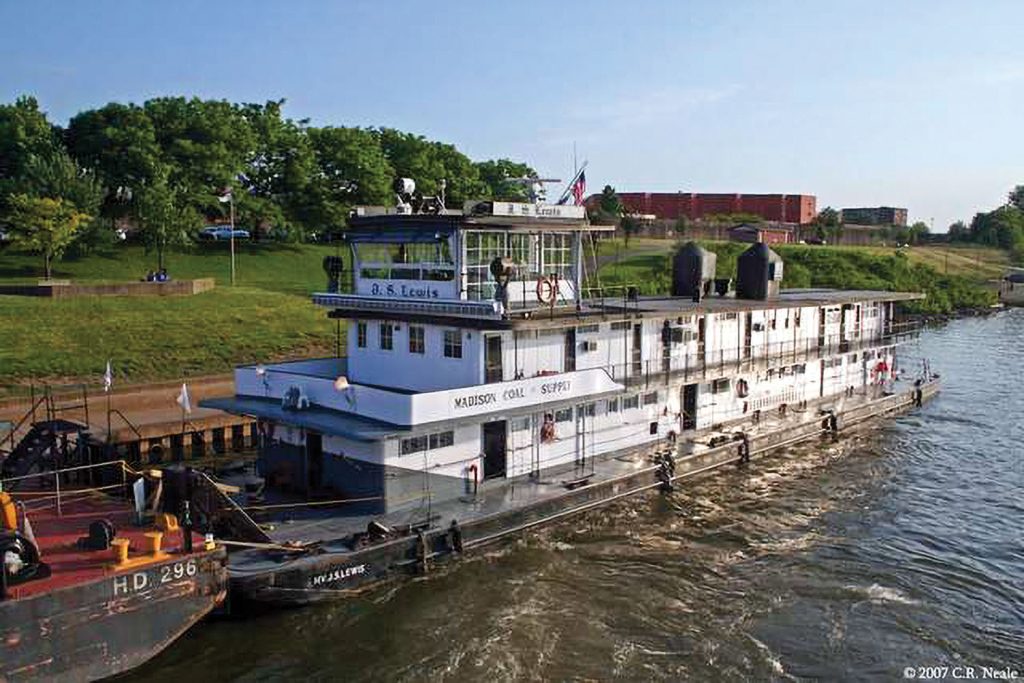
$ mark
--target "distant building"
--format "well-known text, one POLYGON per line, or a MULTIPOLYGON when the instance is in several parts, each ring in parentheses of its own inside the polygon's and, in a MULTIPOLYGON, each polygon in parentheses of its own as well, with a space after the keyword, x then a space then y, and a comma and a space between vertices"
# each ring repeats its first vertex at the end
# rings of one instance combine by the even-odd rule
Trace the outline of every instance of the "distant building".
MULTIPOLYGON (((682 217, 692 220, 699 220, 712 215, 741 214, 751 214, 759 216, 766 220, 784 223, 805 224, 810 223, 816 215, 816 197, 812 195, 753 194, 667 193, 636 193, 624 192, 617 195, 628 213, 653 215, 660 219, 677 219, 682 217)), ((600 198, 596 195, 587 200, 589 206, 600 198)))
POLYGON ((841 222, 845 224, 868 225, 886 225, 907 226, 907 209, 903 208, 885 207, 877 207, 845 208, 841 209, 841 222))
POLYGON ((728 230, 729 240, 734 241, 752 243, 779 244, 794 242, 795 238, 794 230, 785 226, 766 224, 741 224, 728 230))

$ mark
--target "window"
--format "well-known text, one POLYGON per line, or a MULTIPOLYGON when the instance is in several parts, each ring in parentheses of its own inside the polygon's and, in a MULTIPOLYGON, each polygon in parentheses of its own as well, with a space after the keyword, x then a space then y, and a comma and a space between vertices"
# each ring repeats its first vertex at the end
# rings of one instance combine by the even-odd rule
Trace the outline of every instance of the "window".
POLYGON ((393 335, 394 327, 389 323, 380 323, 380 348, 383 350, 393 350, 393 335))
POLYGON ((643 405, 645 406, 655 404, 658 402, 658 394, 656 391, 647 393, 643 397, 643 405))
POLYGON ((635 395, 631 396, 625 397, 622 400, 622 404, 623 410, 635 409, 639 407, 639 395, 635 395))
POLYGON ((619 399, 607 399, 606 409, 608 413, 615 413, 619 411, 619 399))
POLYGON ((585 405, 577 407, 577 412, 578 416, 595 417, 596 415, 596 403, 590 403, 585 405))
POLYGON ((793 370, 794 374, 806 374, 806 364, 798 364, 793 366, 793 370))
POLYGON ((614 331, 620 331, 629 330, 632 324, 628 321, 619 321, 617 322, 612 322, 610 328, 614 331))
POLYGON ((401 456, 425 451, 429 449, 435 449, 447 447, 454 445, 454 432, 451 430, 432 434, 402 439, 400 449, 401 456))
POLYGON ((559 410, 555 412, 555 422, 567 422, 573 420, 573 413, 572 408, 564 408, 566 409, 559 410))
POLYGON ((730 378, 722 378, 713 381, 712 386, 712 393, 717 394, 721 393, 725 393, 729 391, 730 382, 730 378))
POLYGON ((425 350, 425 332, 422 326, 409 325, 409 353, 424 354, 425 350))
POLYGON ((595 324, 591 325, 585 325, 576 327, 578 334, 583 334, 598 333, 600 328, 599 324, 595 324))
POLYGON ((441 432, 429 435, 428 440, 430 449, 434 449, 448 447, 454 445, 454 433, 450 429, 449 431, 441 432))
POLYGON ((403 439, 401 442, 401 454, 405 455, 422 451, 427 450, 428 444, 428 436, 421 436, 403 439))
POLYGON ((568 233, 545 233, 543 236, 542 273, 549 276, 555 274, 562 280, 572 280, 572 235, 568 233))
POLYGON ((365 348, 367 345, 367 324, 364 322, 357 322, 357 346, 360 348, 365 348))
POLYGON ((531 419, 528 415, 527 417, 518 418, 511 420, 511 431, 516 432, 529 431, 531 427, 531 419))
POLYGON ((460 330, 444 330, 444 357, 462 359, 462 338, 460 330))

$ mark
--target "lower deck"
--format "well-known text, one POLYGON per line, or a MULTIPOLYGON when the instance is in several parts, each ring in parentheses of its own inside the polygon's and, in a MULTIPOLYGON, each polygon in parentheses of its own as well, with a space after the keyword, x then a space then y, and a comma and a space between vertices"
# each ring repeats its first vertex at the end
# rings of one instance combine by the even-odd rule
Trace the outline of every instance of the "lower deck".
MULTIPOLYGON (((681 463, 689 459, 699 461, 702 454, 721 450, 725 444, 739 448, 740 434, 745 435, 754 451, 782 445, 792 435, 808 438, 825 430, 823 424, 830 414, 845 416, 853 423, 890 410, 894 402, 916 390, 911 382, 899 382, 885 390, 866 391, 811 401, 804 407, 766 415, 755 423, 751 420, 697 430, 671 445, 662 439, 617 449, 580 465, 571 463, 542 470, 540 474, 488 480, 461 496, 438 501, 426 490, 415 504, 391 511, 354 514, 347 512, 345 504, 277 508, 255 517, 274 543, 316 544, 324 552, 346 554, 360 547, 352 541, 363 536, 372 522, 401 535, 427 529, 442 529, 454 522, 463 525, 512 514, 517 510, 556 500, 577 489, 612 482, 653 466, 652 456, 662 453, 675 455, 681 463)), ((232 569, 257 572, 275 565, 278 561, 258 551, 243 551, 232 556, 232 569)))

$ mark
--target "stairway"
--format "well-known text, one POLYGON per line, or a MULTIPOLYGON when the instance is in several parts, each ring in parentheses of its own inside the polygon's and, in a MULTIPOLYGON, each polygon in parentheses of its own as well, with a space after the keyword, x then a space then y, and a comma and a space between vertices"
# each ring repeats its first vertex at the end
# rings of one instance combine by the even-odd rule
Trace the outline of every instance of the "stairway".
MULTIPOLYGON (((60 436, 70 434, 79 434, 88 429, 86 425, 65 419, 52 419, 33 423, 29 430, 0 464, 0 478, 20 477, 36 471, 51 471, 63 467, 67 454, 62 447, 63 441, 60 436)), ((14 482, 7 487, 14 488, 18 482, 14 482)))

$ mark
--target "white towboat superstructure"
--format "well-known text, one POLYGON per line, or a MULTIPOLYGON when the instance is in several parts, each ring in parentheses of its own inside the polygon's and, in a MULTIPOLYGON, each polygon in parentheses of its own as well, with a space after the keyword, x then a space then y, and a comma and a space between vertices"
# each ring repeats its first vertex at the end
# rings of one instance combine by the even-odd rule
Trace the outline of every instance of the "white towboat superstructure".
MULTIPOLYGON (((897 340, 904 331, 895 319, 894 304, 920 295, 869 291, 779 290, 784 264, 766 245, 756 244, 739 258, 736 292, 715 276, 715 255, 691 244, 676 253, 672 296, 640 297, 632 290, 584 294, 584 246, 593 233, 611 229, 589 224, 582 207, 504 202, 469 202, 462 212, 413 213, 408 207, 359 211, 344 236, 351 255, 348 272, 337 258, 328 258, 329 288, 312 299, 347 326, 346 357, 249 366, 236 369, 236 396, 203 404, 260 418, 263 437, 258 466, 267 501, 314 504, 287 510, 293 526, 267 534, 268 542, 327 540, 376 522, 387 531, 400 519, 410 519, 409 531, 440 529, 448 514, 465 526, 489 491, 491 525, 504 511, 512 520, 518 508, 513 490, 556 483, 564 492, 602 479, 602 463, 670 446, 676 454, 696 453, 772 419, 798 414, 811 425, 843 413, 845 403, 860 405, 893 393, 897 340), (302 526, 304 514, 317 522, 302 526)), ((316 589, 351 586, 351 574, 316 583, 316 589)))

